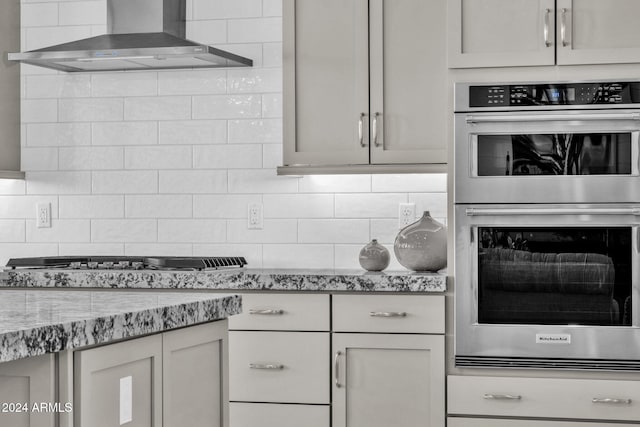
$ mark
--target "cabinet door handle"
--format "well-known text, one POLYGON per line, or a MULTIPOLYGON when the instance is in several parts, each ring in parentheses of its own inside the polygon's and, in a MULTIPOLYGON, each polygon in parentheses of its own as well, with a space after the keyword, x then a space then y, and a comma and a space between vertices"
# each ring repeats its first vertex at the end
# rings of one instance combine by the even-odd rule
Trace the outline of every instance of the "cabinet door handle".
POLYGON ((255 315, 280 315, 284 314, 284 310, 280 309, 250 309, 248 314, 255 315))
POLYGON ((610 404, 621 404, 630 405, 633 401, 630 399, 608 398, 593 398, 591 403, 610 404))
POLYGON ((365 113, 361 113, 358 122, 358 136, 361 147, 366 147, 366 145, 364 142, 364 123, 365 113))
POLYGON ((372 122, 372 131, 374 146, 378 147, 382 146, 378 143, 378 117, 382 114, 378 112, 377 111, 374 115, 372 122))
POLYGON ((404 312, 379 312, 373 311, 368 314, 372 317, 382 317, 386 318, 397 317, 406 317, 408 313, 404 312))
POLYGON ((546 47, 550 47, 551 43, 549 39, 550 25, 550 19, 551 9, 547 8, 546 10, 545 8, 544 28, 543 32, 544 38, 544 43, 546 47))
POLYGON ((522 396, 521 395, 499 394, 484 394, 482 399, 493 400, 521 400, 522 396))
POLYGON ((561 11, 561 38, 562 46, 566 48, 569 44, 566 39, 566 30, 567 28, 566 17, 568 9, 566 8, 562 8, 561 11))
POLYGON ((284 369, 284 365, 280 364, 266 364, 250 363, 249 366, 250 369, 271 370, 280 370, 284 369))
POLYGON ((340 376, 339 371, 339 359, 342 354, 342 352, 341 351, 337 351, 334 356, 334 373, 335 385, 337 388, 341 388, 343 386, 340 382, 339 380, 340 376))

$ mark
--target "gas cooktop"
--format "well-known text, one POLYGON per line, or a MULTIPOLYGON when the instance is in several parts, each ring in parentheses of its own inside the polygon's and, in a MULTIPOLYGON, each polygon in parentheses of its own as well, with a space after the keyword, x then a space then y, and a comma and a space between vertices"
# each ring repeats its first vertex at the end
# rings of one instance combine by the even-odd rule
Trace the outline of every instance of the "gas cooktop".
POLYGON ((23 268, 56 268, 79 269, 146 269, 169 270, 200 270, 244 267, 247 263, 244 257, 173 257, 169 256, 149 257, 119 256, 56 256, 52 257, 11 258, 5 266, 10 269, 23 268))

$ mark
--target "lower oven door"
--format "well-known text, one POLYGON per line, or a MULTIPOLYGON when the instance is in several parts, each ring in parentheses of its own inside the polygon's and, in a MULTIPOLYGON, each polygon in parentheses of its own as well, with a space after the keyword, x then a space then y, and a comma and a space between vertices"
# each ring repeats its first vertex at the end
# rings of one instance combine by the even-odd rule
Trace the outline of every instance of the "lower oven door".
POLYGON ((456 335, 455 342, 456 366, 472 366, 539 367, 605 369, 640 369, 640 334, 638 310, 638 286, 640 205, 609 204, 605 205, 456 205, 455 218, 456 335))
POLYGON ((639 137, 640 133, 640 110, 621 110, 617 111, 574 111, 463 113, 455 113, 455 203, 640 203, 639 137))

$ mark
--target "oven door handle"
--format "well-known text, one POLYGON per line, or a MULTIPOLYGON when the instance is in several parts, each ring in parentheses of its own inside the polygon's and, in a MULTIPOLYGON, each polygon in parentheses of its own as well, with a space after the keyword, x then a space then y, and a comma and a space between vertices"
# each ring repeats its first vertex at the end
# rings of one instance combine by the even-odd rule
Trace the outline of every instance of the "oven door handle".
POLYGON ((539 215, 629 215, 640 216, 640 207, 632 208, 467 208, 465 212, 467 216, 502 216, 539 215))
POLYGON ((577 121, 595 121, 618 120, 640 120, 640 113, 635 112, 631 113, 592 114, 585 113, 573 114, 540 114, 518 115, 492 115, 478 116, 468 115, 465 119, 468 124, 485 123, 520 122, 577 121))

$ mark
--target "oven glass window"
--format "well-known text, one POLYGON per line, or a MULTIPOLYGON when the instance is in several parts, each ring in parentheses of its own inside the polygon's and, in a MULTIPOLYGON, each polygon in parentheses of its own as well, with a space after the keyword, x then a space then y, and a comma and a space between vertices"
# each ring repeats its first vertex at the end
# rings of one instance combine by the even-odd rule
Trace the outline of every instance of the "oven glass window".
POLYGON ((477 164, 478 176, 501 176, 512 175, 527 176, 550 175, 623 175, 631 173, 631 133, 597 133, 583 134, 574 133, 570 134, 525 134, 477 135, 477 164))
POLYGON ((632 231, 630 227, 546 227, 542 228, 522 227, 478 227, 478 322, 486 324, 573 324, 577 325, 630 326, 632 317, 631 280, 632 231))

